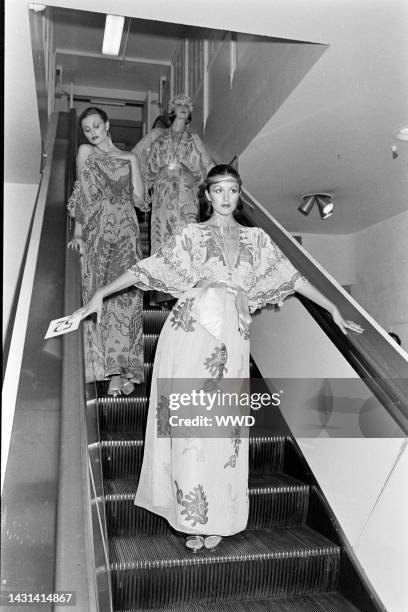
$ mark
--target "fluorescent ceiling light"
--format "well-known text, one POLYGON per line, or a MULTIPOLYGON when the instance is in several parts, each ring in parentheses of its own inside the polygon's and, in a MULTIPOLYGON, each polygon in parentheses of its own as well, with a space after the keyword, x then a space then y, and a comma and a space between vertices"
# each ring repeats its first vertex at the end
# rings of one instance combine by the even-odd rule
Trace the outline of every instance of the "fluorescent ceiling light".
POLYGON ((102 54, 115 56, 119 55, 120 46, 121 42, 125 18, 122 16, 110 15, 106 15, 102 54))

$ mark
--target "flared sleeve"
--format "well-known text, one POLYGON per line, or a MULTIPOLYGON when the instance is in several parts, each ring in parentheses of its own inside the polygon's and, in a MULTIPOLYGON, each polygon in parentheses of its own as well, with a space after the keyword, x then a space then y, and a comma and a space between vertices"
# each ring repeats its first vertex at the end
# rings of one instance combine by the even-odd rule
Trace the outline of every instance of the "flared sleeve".
POLYGON ((145 200, 149 202, 149 196, 148 191, 153 186, 156 175, 160 168, 160 164, 154 158, 152 161, 153 147, 159 137, 163 136, 164 130, 163 128, 154 128, 139 141, 131 151, 136 154, 145 185, 145 200))
POLYGON ((295 268, 279 248, 262 229, 258 228, 254 234, 253 254, 254 258, 254 267, 255 271, 254 282, 248 293, 248 304, 251 313, 267 304, 275 304, 281 306, 285 298, 289 295, 294 293, 296 289, 306 282, 306 278, 295 268))
POLYGON ((200 257, 197 257, 199 249, 199 233, 194 224, 189 224, 171 236, 159 249, 155 254, 140 261, 129 269, 135 275, 135 285, 144 290, 156 290, 168 293, 178 298, 195 285, 199 279, 199 265, 200 257))
POLYGON ((202 175, 201 180, 205 179, 209 171, 214 165, 214 163, 204 144, 200 138, 197 134, 192 134, 195 146, 199 153, 200 157, 202 171, 202 175))
POLYGON ((86 195, 83 186, 82 181, 79 179, 75 181, 73 190, 67 204, 67 208, 69 215, 81 224, 84 224, 85 219, 86 201, 86 195))

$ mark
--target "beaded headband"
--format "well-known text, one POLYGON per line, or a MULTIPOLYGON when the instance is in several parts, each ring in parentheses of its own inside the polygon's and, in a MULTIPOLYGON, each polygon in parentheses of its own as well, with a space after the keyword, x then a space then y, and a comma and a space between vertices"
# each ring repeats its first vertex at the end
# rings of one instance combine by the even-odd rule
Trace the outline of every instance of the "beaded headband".
POLYGON ((189 106, 190 112, 192 112, 193 108, 192 98, 184 94, 174 96, 169 102, 168 105, 168 112, 170 113, 175 107, 177 103, 185 104, 189 106))
POLYGON ((225 174, 227 175, 216 175, 207 179, 206 182, 208 186, 225 181, 238 183, 240 187, 242 183, 241 179, 234 176, 230 174, 225 174))

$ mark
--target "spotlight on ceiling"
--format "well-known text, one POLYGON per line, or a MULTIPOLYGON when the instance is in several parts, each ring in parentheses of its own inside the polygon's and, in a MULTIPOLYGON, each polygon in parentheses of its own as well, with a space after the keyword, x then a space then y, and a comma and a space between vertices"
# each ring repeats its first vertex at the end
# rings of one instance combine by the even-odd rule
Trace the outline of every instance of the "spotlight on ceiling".
POLYGON ((125 18, 123 16, 111 15, 106 15, 104 35, 103 41, 102 54, 115 56, 119 55, 120 46, 121 42, 125 18))
POLYGON ((307 216, 310 212, 312 208, 315 203, 315 195, 313 194, 309 194, 307 195, 303 195, 302 198, 302 202, 298 208, 299 211, 303 214, 307 216))
POLYGON ((298 208, 301 213, 308 216, 315 203, 317 204, 322 221, 323 220, 327 219, 333 214, 334 208, 333 198, 332 194, 322 193, 316 193, 312 194, 306 194, 301 197, 302 201, 298 208))
POLYGON ((395 137, 400 140, 404 141, 408 141, 408 127, 403 127, 405 128, 402 128, 395 133, 395 137))
POLYGON ((333 214, 334 208, 333 197, 329 194, 316 194, 316 199, 319 210, 320 215, 322 220, 329 218, 333 214))

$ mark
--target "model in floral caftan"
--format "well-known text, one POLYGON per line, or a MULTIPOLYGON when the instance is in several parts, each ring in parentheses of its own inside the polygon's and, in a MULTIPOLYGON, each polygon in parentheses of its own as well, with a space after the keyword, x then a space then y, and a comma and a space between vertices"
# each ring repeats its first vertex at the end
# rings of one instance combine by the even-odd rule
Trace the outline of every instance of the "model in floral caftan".
POLYGON ((154 128, 136 146, 133 151, 137 156, 145 184, 145 191, 147 202, 151 202, 152 209, 151 224, 151 253, 155 253, 162 244, 178 229, 189 223, 195 223, 198 219, 198 201, 197 196, 198 186, 204 179, 210 168, 214 165, 200 138, 188 130, 184 130, 180 139, 175 136, 171 128, 154 128))
MULTIPOLYGON (((139 229, 135 206, 143 206, 142 199, 134 197, 130 173, 130 167, 127 161, 94 150, 82 166, 71 197, 68 203, 68 211, 82 226, 85 254, 81 257, 83 302, 86 303, 98 288, 108 283, 142 258, 139 229)), ((103 380, 116 374, 135 382, 143 381, 142 292, 135 288, 114 294, 104 304, 102 320, 98 326, 92 318, 84 322, 84 334, 86 381, 103 380)))
POLYGON ((222 438, 182 438, 157 436, 166 424, 163 420, 168 402, 166 395, 157 396, 157 379, 198 378, 249 378, 249 313, 269 303, 279 303, 304 282, 301 276, 263 230, 239 226, 239 252, 232 269, 228 268, 214 226, 203 223, 189 225, 175 235, 154 255, 131 268, 137 286, 143 289, 155 289, 168 292, 178 299, 163 328, 158 344, 154 366, 143 463, 135 504, 164 517, 175 529, 185 533, 228 536, 246 529, 248 514, 248 438, 240 437, 239 430, 231 428, 231 436, 222 438))

